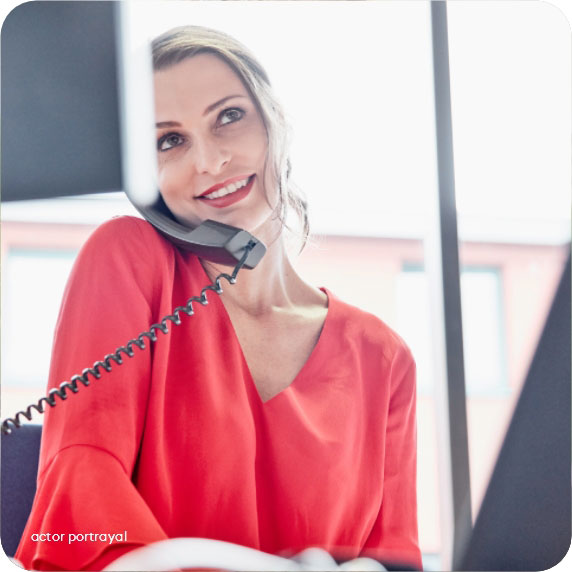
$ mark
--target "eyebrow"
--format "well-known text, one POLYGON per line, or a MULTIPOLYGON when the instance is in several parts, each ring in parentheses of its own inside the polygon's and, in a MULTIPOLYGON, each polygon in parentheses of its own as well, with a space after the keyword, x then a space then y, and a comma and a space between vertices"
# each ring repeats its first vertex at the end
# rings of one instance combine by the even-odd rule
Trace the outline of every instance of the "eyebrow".
POLYGON ((205 116, 210 113, 217 108, 225 103, 229 100, 235 98, 247 98, 245 97, 247 96, 238 94, 239 95, 231 95, 227 96, 216 102, 207 107, 203 114, 203 116, 205 116))
MULTIPOLYGON (((207 115, 231 99, 238 98, 247 98, 247 96, 238 94, 236 95, 230 95, 223 98, 208 106, 203 113, 203 117, 207 115)), ((178 122, 174 121, 165 121, 156 123, 156 128, 166 128, 179 127, 182 125, 178 122)))
POLYGON ((163 121, 165 122, 160 122, 156 123, 156 128, 165 128, 176 127, 180 127, 181 124, 177 122, 173 121, 163 121))

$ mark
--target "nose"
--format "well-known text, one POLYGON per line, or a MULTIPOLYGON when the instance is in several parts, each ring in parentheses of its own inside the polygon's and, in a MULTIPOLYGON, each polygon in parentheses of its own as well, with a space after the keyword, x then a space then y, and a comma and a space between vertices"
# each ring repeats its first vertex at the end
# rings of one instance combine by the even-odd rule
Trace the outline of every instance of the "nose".
POLYGON ((211 137, 195 138, 193 151, 195 166, 199 174, 220 174, 230 161, 231 154, 220 142, 211 137))

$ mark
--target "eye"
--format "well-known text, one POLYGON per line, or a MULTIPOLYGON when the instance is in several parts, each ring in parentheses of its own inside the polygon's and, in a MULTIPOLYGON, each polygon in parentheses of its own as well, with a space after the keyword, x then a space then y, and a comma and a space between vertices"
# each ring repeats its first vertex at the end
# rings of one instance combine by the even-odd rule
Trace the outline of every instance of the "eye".
POLYGON ((220 125, 227 125, 238 121, 242 119, 245 113, 242 109, 238 108, 229 108, 222 111, 219 116, 217 122, 220 125))
POLYGON ((166 151, 170 149, 178 146, 183 143, 183 138, 179 134, 175 133, 167 133, 159 138, 157 142, 157 149, 162 152, 166 151))

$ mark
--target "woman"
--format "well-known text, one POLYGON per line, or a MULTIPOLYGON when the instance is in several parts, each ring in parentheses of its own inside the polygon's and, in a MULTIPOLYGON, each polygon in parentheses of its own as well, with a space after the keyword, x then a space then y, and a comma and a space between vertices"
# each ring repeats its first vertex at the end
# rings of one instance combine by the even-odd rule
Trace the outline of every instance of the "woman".
MULTIPOLYGON (((232 542, 276 554, 291 555, 313 545, 344 559, 361 555, 421 567, 417 540, 415 462, 415 365, 403 341, 380 320, 338 300, 331 292, 307 285, 292 268, 284 246, 286 207, 294 207, 307 231, 305 205, 290 186, 285 121, 264 71, 244 47, 225 34, 193 26, 170 31, 154 41, 155 91, 160 188, 164 202, 177 220, 192 227, 207 218, 246 229, 267 244, 268 251, 255 270, 241 272, 236 283, 161 339, 150 349, 119 367, 47 414, 35 504, 16 557, 27 567, 39 569, 100 569, 134 547, 173 537, 206 537, 232 542), (85 534, 82 541, 33 541, 39 533, 85 534), (122 534, 109 541, 85 539, 88 534, 122 534)), ((124 216, 100 226, 82 249, 66 289, 55 338, 49 385, 53 387, 120 346, 196 294, 225 268, 178 249, 143 220, 124 216)))

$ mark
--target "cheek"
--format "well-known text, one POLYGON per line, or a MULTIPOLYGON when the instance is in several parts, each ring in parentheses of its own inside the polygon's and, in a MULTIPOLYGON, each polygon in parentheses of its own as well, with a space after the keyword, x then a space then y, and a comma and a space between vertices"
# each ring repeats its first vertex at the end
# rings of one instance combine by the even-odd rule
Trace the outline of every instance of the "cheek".
POLYGON ((268 137, 265 129, 263 126, 256 135, 258 152, 263 162, 265 160, 268 154, 268 148, 269 146, 268 141, 268 137))
POLYGON ((164 196, 176 193, 181 186, 183 174, 181 169, 174 161, 160 161, 158 167, 158 180, 159 188, 164 196))
POLYGON ((264 163, 268 147, 268 141, 265 127, 261 119, 257 117, 256 119, 248 121, 239 132, 236 133, 234 139, 234 154, 242 157, 256 163, 264 163))

